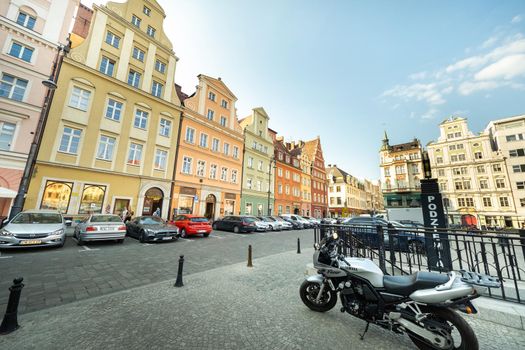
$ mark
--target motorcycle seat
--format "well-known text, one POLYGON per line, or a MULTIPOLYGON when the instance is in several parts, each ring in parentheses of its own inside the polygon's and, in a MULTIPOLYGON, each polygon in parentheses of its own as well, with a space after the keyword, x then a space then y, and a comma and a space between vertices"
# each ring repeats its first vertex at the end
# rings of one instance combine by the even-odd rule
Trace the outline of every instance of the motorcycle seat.
POLYGON ((448 282, 449 278, 448 275, 436 273, 420 271, 410 275, 400 276, 384 276, 383 283, 386 292, 399 295, 406 296, 417 290, 424 289, 429 289, 448 282))

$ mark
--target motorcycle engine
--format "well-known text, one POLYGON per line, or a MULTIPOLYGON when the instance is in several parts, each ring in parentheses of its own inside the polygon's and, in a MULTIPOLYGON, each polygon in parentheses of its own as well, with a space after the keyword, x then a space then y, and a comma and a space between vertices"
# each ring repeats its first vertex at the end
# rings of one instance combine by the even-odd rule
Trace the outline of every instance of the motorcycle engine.
POLYGON ((352 281, 352 283, 346 282, 344 287, 340 293, 343 304, 346 311, 355 316, 367 320, 374 320, 378 317, 382 317, 378 313, 379 309, 376 297, 369 291, 369 287, 357 281, 352 281))

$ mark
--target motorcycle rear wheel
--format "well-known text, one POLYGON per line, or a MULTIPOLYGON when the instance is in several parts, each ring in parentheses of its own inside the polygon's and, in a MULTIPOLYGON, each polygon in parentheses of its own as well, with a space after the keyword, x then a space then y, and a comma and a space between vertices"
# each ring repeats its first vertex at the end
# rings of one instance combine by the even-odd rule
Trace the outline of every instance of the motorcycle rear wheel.
POLYGON ((318 303, 316 300, 320 287, 318 283, 308 281, 304 281, 301 285, 300 289, 300 293, 301 299, 306 306, 310 309, 317 312, 325 312, 330 310, 336 305, 337 301, 337 294, 333 291, 326 285, 320 300, 318 303))
MULTIPOLYGON (((457 338, 454 333, 453 337, 454 342, 449 349, 467 350, 478 350, 479 346, 477 338, 473 330, 467 322, 456 312, 450 309, 438 308, 433 308, 422 312, 431 312, 433 316, 429 316, 436 320, 455 328, 456 333, 459 333, 461 340, 460 344, 456 344, 457 338)), ((437 349, 415 336, 408 334, 413 343, 421 350, 434 350, 437 349)))

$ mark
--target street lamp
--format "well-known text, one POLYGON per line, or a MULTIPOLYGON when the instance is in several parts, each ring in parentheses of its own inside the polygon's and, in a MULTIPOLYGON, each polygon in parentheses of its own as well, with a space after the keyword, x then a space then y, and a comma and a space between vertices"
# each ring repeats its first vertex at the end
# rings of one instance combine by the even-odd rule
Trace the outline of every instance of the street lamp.
POLYGON ((276 161, 275 156, 273 156, 270 158, 269 169, 269 174, 268 193, 268 199, 267 208, 269 217, 271 214, 272 216, 272 211, 270 207, 271 199, 271 186, 272 168, 275 169, 276 167, 276 161), (272 166, 273 163, 273 168, 272 166))
POLYGON ((65 54, 69 52, 71 43, 69 40, 66 46, 60 45, 54 62, 52 72, 49 79, 42 81, 43 85, 48 88, 40 115, 38 121, 33 140, 30 147, 27 160, 17 194, 14 200, 10 213, 10 220, 20 212, 22 211, 24 204, 26 195, 33 172, 45 127, 49 113, 50 106, 57 86, 56 82, 58 78, 63 60, 65 54))

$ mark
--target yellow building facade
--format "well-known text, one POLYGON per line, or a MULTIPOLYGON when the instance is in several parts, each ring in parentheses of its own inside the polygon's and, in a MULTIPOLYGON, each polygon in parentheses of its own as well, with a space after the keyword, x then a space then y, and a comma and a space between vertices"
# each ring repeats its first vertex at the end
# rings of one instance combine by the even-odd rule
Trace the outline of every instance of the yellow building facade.
POLYGON ((57 209, 67 214, 108 213, 121 213, 125 207, 137 215, 150 215, 159 209, 162 217, 167 218, 170 210, 173 172, 175 161, 178 132, 182 108, 175 88, 174 77, 177 60, 171 43, 161 28, 166 14, 156 1, 130 0, 125 3, 108 2, 106 6, 94 6, 89 32, 85 40, 72 49, 64 59, 39 152, 36 166, 26 199, 25 208, 57 209))

